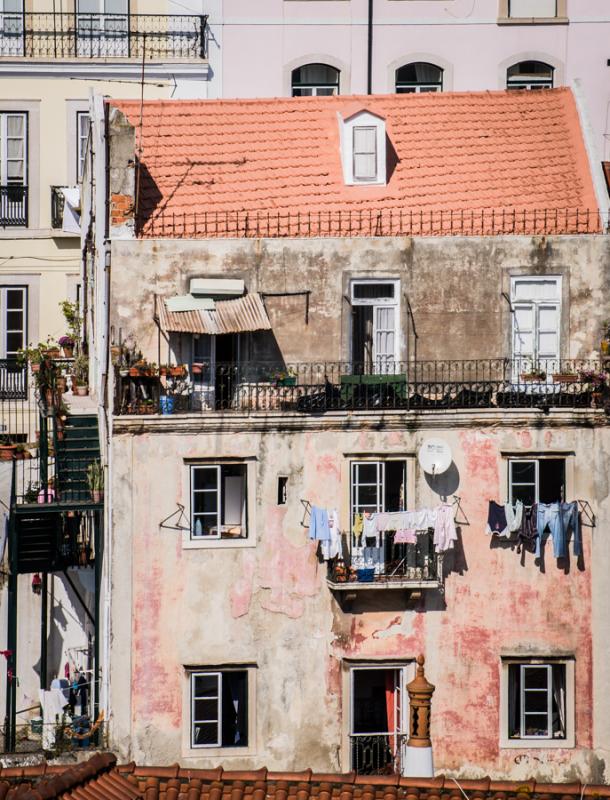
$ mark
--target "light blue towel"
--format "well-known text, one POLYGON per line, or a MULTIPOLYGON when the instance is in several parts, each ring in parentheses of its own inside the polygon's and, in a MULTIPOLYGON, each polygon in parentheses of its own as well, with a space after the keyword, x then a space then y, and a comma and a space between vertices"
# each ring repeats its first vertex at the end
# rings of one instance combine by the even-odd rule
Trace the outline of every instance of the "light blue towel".
POLYGON ((313 540, 324 541, 330 541, 331 538, 328 514, 326 509, 313 506, 312 505, 309 532, 309 538, 313 540))

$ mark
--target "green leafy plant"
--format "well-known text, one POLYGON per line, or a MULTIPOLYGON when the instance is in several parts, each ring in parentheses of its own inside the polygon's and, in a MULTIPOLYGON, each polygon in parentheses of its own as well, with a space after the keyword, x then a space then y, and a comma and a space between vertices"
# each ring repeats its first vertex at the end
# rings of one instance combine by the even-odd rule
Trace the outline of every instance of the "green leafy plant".
POLYGON ((81 336, 81 331, 82 321, 80 315, 80 311, 78 303, 73 303, 67 300, 63 300, 59 304, 67 326, 70 337, 75 343, 79 343, 81 336))
POLYGON ((88 385, 89 373, 89 360, 87 356, 81 353, 75 358, 74 365, 74 376, 80 385, 88 385))
POLYGON ((87 467, 87 481, 89 488, 92 492, 101 492, 104 488, 104 475, 103 468, 100 461, 96 459, 87 467))

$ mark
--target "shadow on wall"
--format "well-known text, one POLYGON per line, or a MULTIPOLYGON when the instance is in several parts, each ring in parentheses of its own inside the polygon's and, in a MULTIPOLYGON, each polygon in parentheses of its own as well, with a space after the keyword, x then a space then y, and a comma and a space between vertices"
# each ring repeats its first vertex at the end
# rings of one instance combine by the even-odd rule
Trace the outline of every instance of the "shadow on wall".
MULTIPOLYGON (((140 234, 142 230, 154 215, 159 206, 159 213, 162 213, 164 207, 159 205, 164 198, 162 194, 144 162, 136 158, 135 193, 136 197, 135 220, 135 228, 136 236, 140 234)), ((193 164, 188 164, 184 174, 170 195, 165 200, 165 206, 169 202, 179 187, 186 179, 193 164)))
POLYGON ((397 165, 401 161, 388 135, 386 133, 386 183, 389 183, 397 165))
POLYGON ((450 467, 444 472, 438 475, 433 475, 429 473, 424 473, 425 478, 428 485, 433 492, 439 495, 442 502, 447 502, 447 498, 456 493, 460 484, 460 474, 455 462, 452 461, 450 467))

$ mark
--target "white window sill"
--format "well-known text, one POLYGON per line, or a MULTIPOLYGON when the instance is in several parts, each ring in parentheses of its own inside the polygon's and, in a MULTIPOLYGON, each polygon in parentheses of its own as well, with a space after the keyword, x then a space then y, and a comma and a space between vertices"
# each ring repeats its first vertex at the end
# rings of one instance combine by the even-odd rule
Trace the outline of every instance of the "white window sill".
POLYGON ((183 748, 182 757, 186 759, 218 758, 220 757, 224 759, 249 757, 256 756, 256 749, 253 747, 212 747, 188 748, 183 748))
POLYGON ((500 745, 501 749, 575 749, 575 738, 573 734, 564 739, 507 739, 501 738, 500 745))
POLYGON ((251 548, 256 546, 255 540, 251 538, 237 539, 213 539, 207 540, 203 539, 195 539, 185 536, 182 543, 183 549, 189 550, 212 549, 226 549, 251 548))
POLYGON ((569 19, 566 17, 514 17, 501 17, 497 19, 497 25, 555 25, 560 24, 564 25, 569 24, 569 19))

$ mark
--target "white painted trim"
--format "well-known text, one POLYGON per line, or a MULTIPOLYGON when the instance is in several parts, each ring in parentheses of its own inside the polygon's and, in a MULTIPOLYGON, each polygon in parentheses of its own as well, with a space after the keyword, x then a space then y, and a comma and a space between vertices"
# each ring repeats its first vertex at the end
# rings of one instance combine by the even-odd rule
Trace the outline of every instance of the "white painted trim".
POLYGON ((442 83, 442 92, 453 91, 454 73, 454 69, 453 64, 439 55, 428 52, 412 52, 393 60, 387 67, 387 92, 391 94, 395 93, 395 74, 397 69, 410 63, 421 62, 429 63, 439 67, 443 70, 442 83))
POLYGON ((600 157, 595 144, 595 134, 589 116, 588 109, 580 79, 574 79, 571 86, 579 116, 580 126, 589 162, 598 207, 603 214, 610 209, 610 200, 600 157))
POLYGON ((345 185, 361 187, 387 185, 386 120, 367 110, 364 100, 362 111, 353 114, 347 120, 342 118, 340 114, 337 115, 340 131, 341 157, 345 185), (358 180, 354 178, 353 157, 353 130, 359 127, 368 127, 375 128, 376 136, 376 180, 358 180))
POLYGON ((310 64, 325 64, 339 70, 340 74, 339 79, 339 95, 349 95, 351 92, 351 72, 349 64, 338 59, 328 54, 316 53, 307 53, 286 63, 283 68, 283 96, 288 97, 292 97, 292 71, 298 68, 310 64))
POLYGON ((553 88, 565 85, 565 67, 564 63, 555 57, 545 52, 532 50, 520 52, 508 57, 498 64, 498 88, 505 91, 507 87, 507 72, 509 68, 524 61, 539 61, 547 64, 554 68, 553 77, 553 88))
MULTIPOLYGON (((105 62, 84 63, 79 61, 42 61, 30 62, 0 61, 0 77, 31 78, 31 77, 56 79, 61 78, 66 80, 95 78, 99 80, 128 79, 140 81, 142 65, 134 62, 125 63, 105 62)), ((197 80, 209 80, 211 76, 210 66, 207 61, 193 62, 152 62, 146 62, 145 76, 146 80, 179 78, 197 80)))

